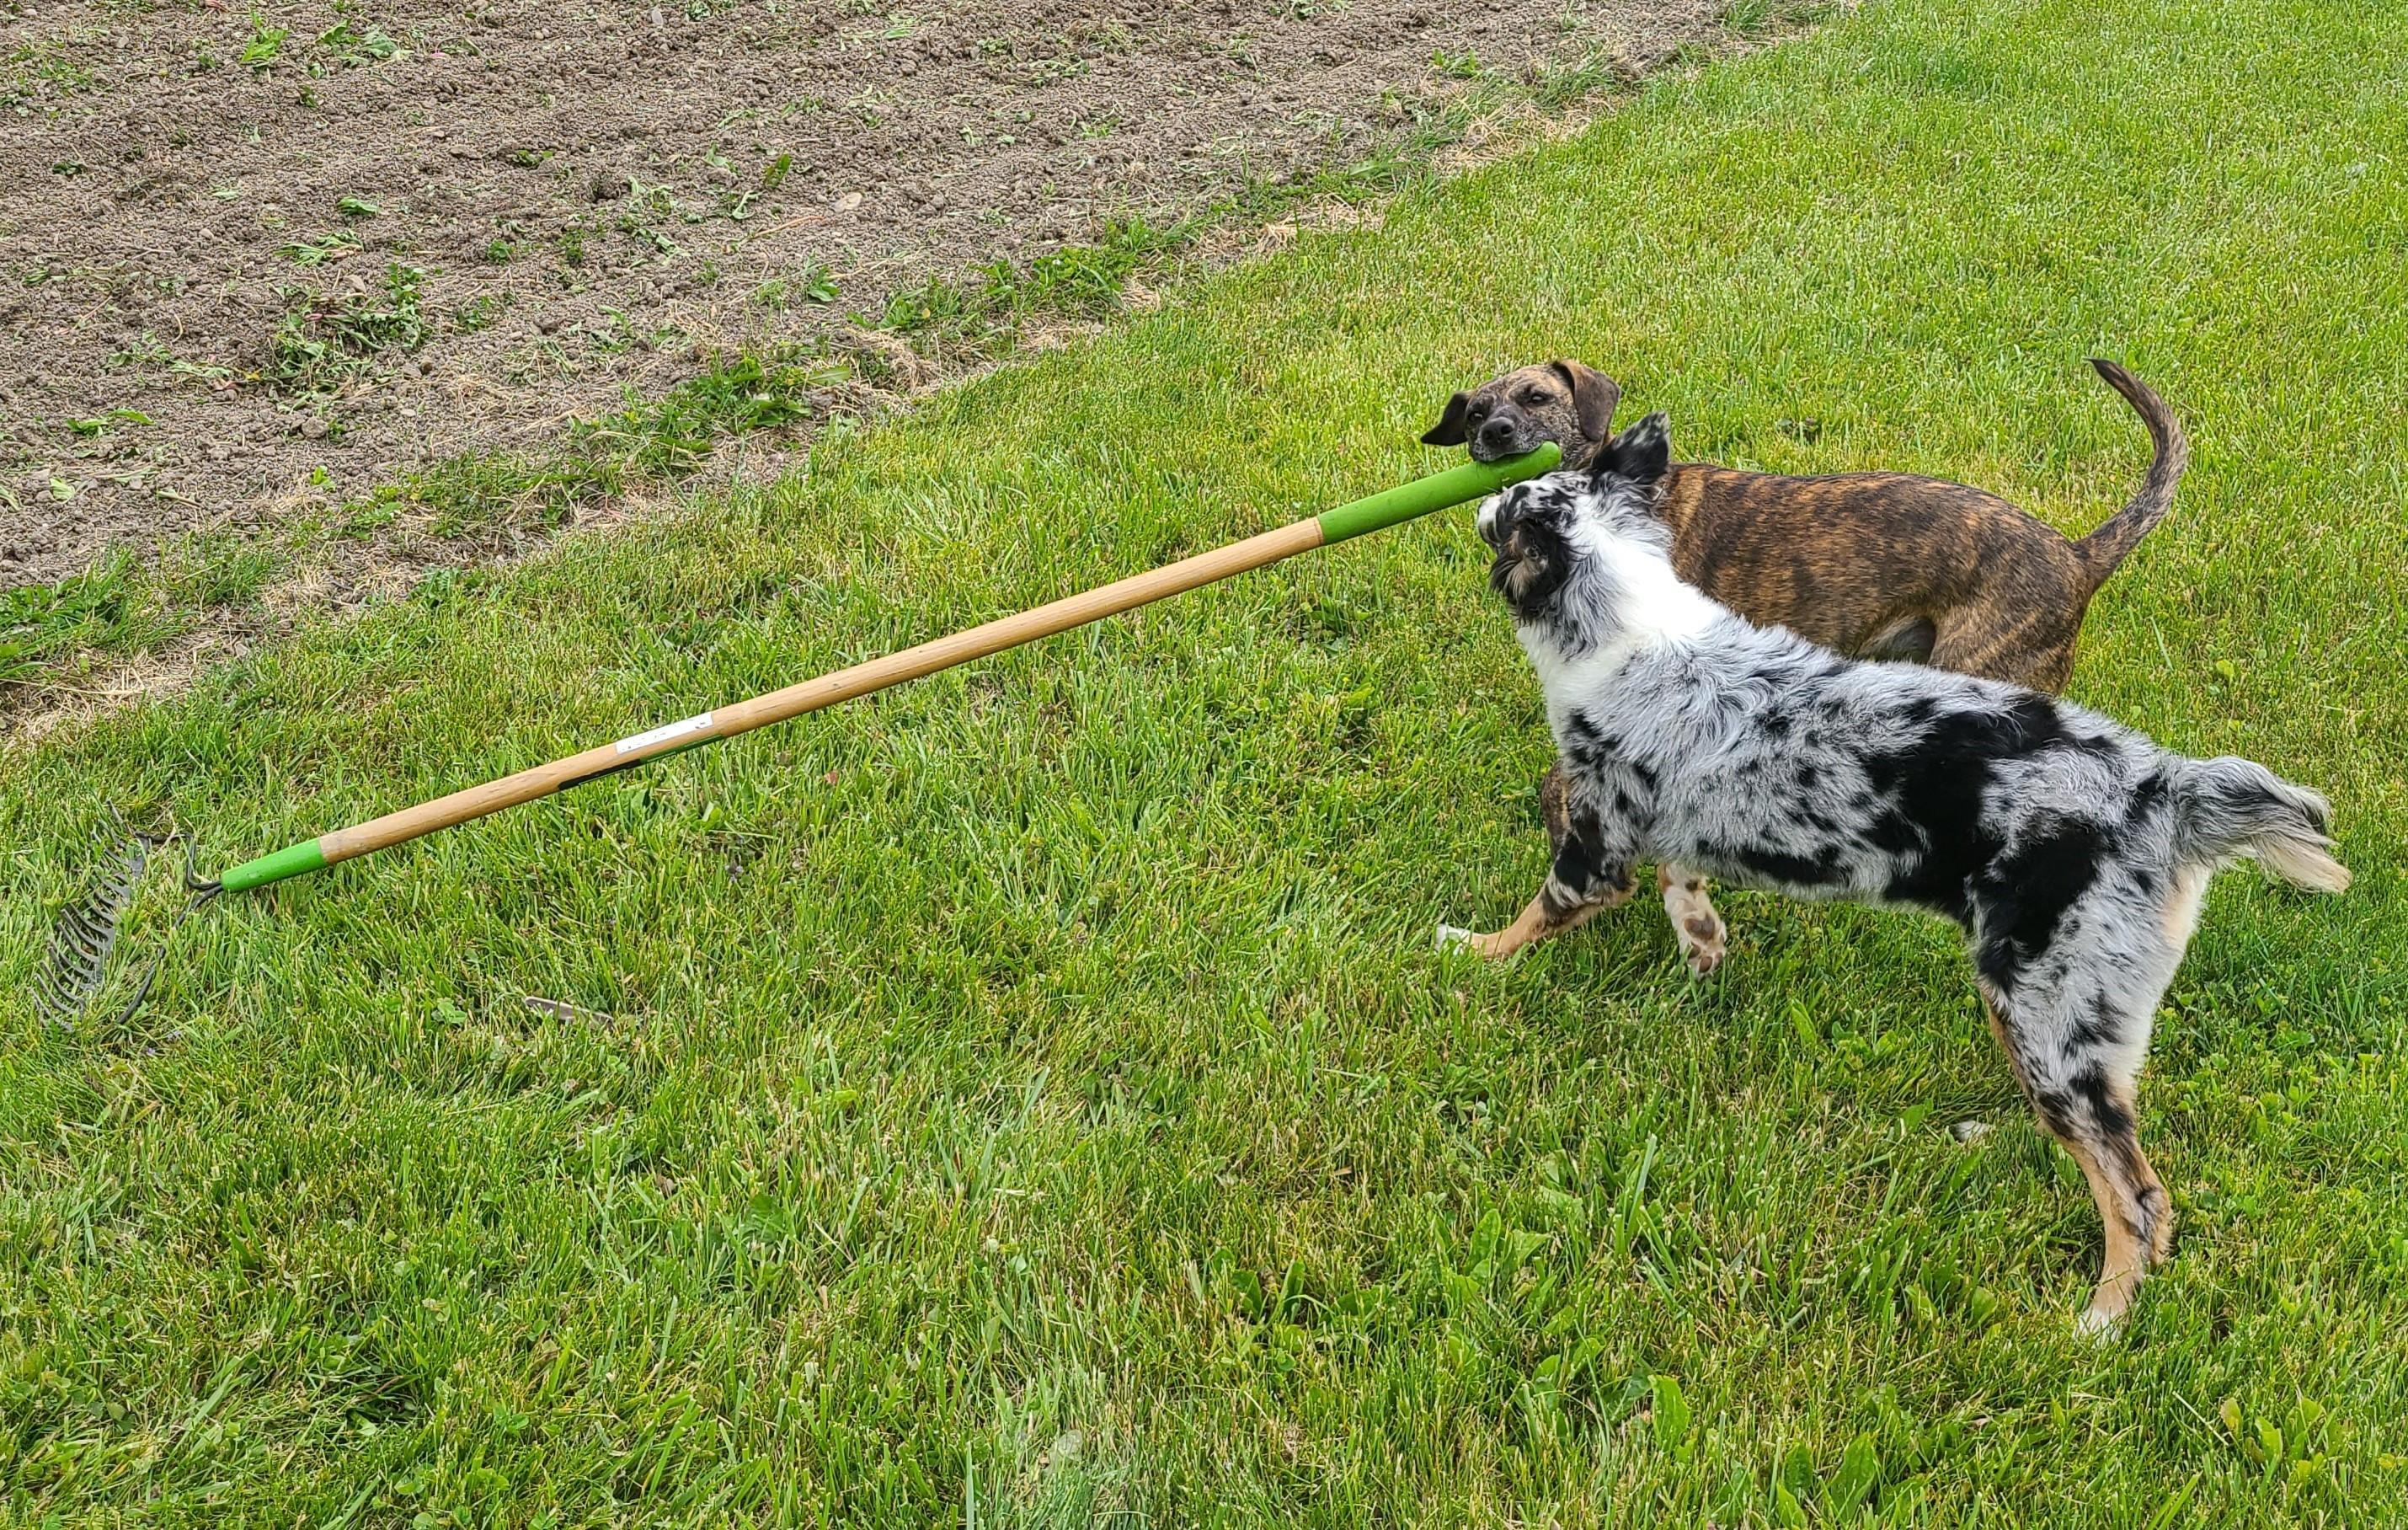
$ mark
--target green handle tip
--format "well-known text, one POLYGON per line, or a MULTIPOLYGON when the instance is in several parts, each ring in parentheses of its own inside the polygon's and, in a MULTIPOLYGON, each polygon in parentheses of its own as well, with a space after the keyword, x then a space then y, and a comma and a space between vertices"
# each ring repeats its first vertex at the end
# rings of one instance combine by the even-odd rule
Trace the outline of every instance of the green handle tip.
POLYGON ((229 869, 218 879, 222 888, 230 892, 244 891, 318 870, 326 863, 318 840, 310 840, 229 869))
POLYGON ((1546 472, 1561 460, 1561 448, 1554 442, 1543 442, 1530 452, 1493 463, 1469 462, 1333 509, 1317 516, 1325 545, 1393 526, 1434 511, 1486 496, 1511 484, 1546 472))

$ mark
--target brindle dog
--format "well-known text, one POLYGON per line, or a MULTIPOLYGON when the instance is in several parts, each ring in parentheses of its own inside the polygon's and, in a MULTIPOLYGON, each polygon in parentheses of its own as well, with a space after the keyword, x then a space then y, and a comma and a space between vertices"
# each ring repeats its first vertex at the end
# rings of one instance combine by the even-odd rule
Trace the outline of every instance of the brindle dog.
MULTIPOLYGON (((2183 429, 2157 396, 2119 365, 2094 357, 2091 365, 2141 415, 2155 454, 2138 492, 2121 511, 2083 539, 2071 540, 1996 495, 1942 480, 1885 471, 1796 477, 1736 470, 1701 463, 1673 464, 1656 490, 1656 510, 1673 530, 1672 558, 1678 576, 1759 626, 1780 626, 1850 657, 1906 659, 2057 693, 2071 677, 2081 624, 2095 592, 2168 511, 2188 456, 2183 429)), ((1475 460, 1493 461, 1555 441, 1566 469, 1587 469, 1608 440, 1621 389, 1612 379, 1574 361, 1522 368, 1450 399, 1425 443, 1468 446, 1475 460)), ((1698 877, 1678 867, 1659 867, 1659 887, 1685 960, 1698 976, 1713 971, 1725 954, 1727 934, 1698 877)), ((1539 793, 1552 844, 1560 847, 1565 830, 1565 787, 1559 766, 1551 769, 1539 793)))

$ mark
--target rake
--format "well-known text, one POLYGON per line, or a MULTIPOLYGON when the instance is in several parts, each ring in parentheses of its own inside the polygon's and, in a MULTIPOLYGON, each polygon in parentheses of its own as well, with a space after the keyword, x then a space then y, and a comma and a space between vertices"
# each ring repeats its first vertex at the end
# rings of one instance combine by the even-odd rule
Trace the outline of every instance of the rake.
MULTIPOLYGON (((222 894, 251 891, 628 769, 882 689, 1495 492, 1555 466, 1561 451, 1549 442, 1518 457, 1493 463, 1467 463, 1241 541, 939 639, 677 721, 306 841, 203 878, 186 837, 185 903, 117 1019, 122 1025, 147 998, 168 942, 191 915, 222 894)), ((36 1009, 55 1024, 71 1025, 91 1009, 107 984, 121 928, 152 854, 180 836, 129 832, 112 810, 97 847, 97 869, 82 894, 63 910, 33 988, 36 1009)))

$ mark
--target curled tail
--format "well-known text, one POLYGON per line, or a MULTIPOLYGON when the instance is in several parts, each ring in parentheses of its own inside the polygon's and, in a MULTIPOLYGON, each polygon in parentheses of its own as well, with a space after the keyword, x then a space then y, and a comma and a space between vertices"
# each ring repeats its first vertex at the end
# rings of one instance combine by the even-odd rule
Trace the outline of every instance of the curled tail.
POLYGON ((2187 441, 2179 424, 2157 396, 2119 364, 2094 357, 2090 364, 2139 413, 2151 437, 2155 455, 2139 490, 2125 508, 2075 544, 2091 573, 2093 589, 2103 584, 2136 545, 2168 513, 2175 489, 2187 466, 2187 441))
POLYGON ((2329 833, 2329 803, 2315 791, 2283 780, 2254 761, 2229 756, 2202 760, 2184 759, 2174 770, 2183 859, 2214 864, 2240 858, 2253 859, 2280 878, 2303 888, 2338 894, 2349 887, 2353 875, 2331 853, 2334 844, 2329 833))

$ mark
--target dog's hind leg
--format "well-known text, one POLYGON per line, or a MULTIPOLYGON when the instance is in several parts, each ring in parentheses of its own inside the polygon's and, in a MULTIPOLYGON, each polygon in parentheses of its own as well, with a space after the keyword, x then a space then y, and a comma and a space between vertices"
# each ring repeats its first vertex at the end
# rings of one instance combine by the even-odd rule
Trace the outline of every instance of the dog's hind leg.
POLYGON ((1700 874, 1674 864, 1658 866, 1658 881, 1663 902, 1683 957, 1693 975, 1701 978, 1714 971, 1727 953, 1727 927, 1705 891, 1705 881, 1700 874))
POLYGON ((2149 1266, 2171 1251, 2172 1219, 2171 1202, 2138 1142, 2133 1077, 2097 1057, 2076 1061, 2062 1054, 2043 1032, 2054 1030, 2050 1017, 2024 997, 1991 996, 1988 1010, 1992 1030, 2008 1055, 2037 1118, 2080 1167, 2102 1221, 2103 1248, 2100 1274, 2089 1304, 2076 1324, 2077 1332, 2092 1336, 2111 1330, 2128 1310, 2149 1266), (2018 1020, 2020 1015, 2040 1020, 2035 1026, 2018 1020))
POLYGON ((2090 1303, 2077 1322, 2077 1331, 2086 1335, 2104 1334, 2119 1321, 2132 1302, 2148 1267, 2171 1252, 2173 1217, 2170 1198, 2138 1143, 2134 1121, 2135 1104, 2128 1085, 2082 1103, 2072 1119, 2061 1122, 2042 1115, 2083 1171, 2101 1217, 2104 1242, 2101 1274, 2090 1303))
POLYGON ((1555 895, 1558 885, 1553 875, 1511 925, 1500 931, 1484 934, 1452 926, 1440 925, 1438 937, 1442 947, 1461 946, 1491 960, 1503 960, 1536 944, 1575 929, 1598 912, 1628 899, 1635 888, 1626 873, 1622 887, 1588 900, 1561 900, 1555 895))
MULTIPOLYGON (((2138 1141, 2136 1088, 2157 1007, 2184 953, 2207 877, 2184 872, 2145 876, 2131 869, 2109 866, 2090 891, 2061 913, 2035 948, 2014 953, 2003 944, 1976 942, 1992 1024, 2042 1126, 2062 1144, 2082 1170, 2101 1217, 2104 1249, 2100 1277, 2077 1329, 2095 1335, 2112 1328, 2128 1308, 2148 1267, 2171 1253, 2173 1231, 2172 1203, 2138 1141)), ((1983 909, 1984 924, 2005 911, 1983 909)))

